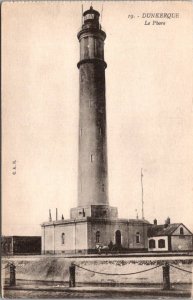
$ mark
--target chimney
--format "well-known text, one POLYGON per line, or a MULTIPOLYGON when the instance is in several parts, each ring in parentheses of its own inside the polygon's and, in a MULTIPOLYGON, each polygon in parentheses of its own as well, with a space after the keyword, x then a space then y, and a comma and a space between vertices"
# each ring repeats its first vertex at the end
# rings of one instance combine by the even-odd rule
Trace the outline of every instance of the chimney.
POLYGON ((64 217, 62 213, 62 220, 64 220, 64 217))
POLYGON ((165 223, 169 225, 170 223, 170 218, 168 217, 165 222, 165 223))
POLYGON ((58 209, 56 207, 56 222, 58 219, 58 209))
POLYGON ((154 219, 153 223, 155 224, 153 225, 157 225, 157 219, 154 219))
POLYGON ((165 227, 169 227, 168 226, 170 223, 170 218, 168 217, 165 221, 165 227))

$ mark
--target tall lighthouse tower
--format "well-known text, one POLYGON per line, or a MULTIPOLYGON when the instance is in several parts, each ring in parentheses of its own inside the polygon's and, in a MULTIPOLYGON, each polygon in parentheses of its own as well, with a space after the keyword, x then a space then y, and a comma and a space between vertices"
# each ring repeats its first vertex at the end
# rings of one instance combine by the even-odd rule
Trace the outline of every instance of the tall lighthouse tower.
POLYGON ((80 60, 78 64, 80 80, 79 127, 79 148, 78 191, 78 205, 81 206, 96 204, 97 205, 108 205, 107 165, 106 128, 105 79, 105 72, 106 64, 104 60, 104 41, 106 36, 105 32, 100 29, 99 20, 99 13, 91 8, 84 13, 84 23, 81 30, 78 34, 78 37, 80 45, 80 60))
POLYGON ((41 224, 42 230, 42 253, 51 253, 55 254, 72 253, 96 253, 100 247, 111 245, 120 251, 128 251, 136 249, 147 249, 147 233, 149 222, 137 219, 122 219, 118 218, 118 212, 116 207, 109 206, 108 191, 107 141, 106 116, 105 79, 105 70, 107 66, 104 57, 104 43, 106 36, 99 22, 99 13, 91 7, 83 13, 83 23, 81 29, 77 34, 80 46, 80 59, 78 63, 79 75, 79 135, 78 139, 79 143, 78 168, 78 200, 77 207, 70 209, 70 219, 58 218, 58 213, 53 221, 49 212, 49 220, 41 224))
POLYGON ((71 218, 80 218, 89 216, 100 217, 109 217, 110 215, 117 216, 117 210, 109 207, 108 196, 108 181, 107 158, 107 144, 106 121, 106 109, 105 86, 105 68, 108 66, 104 60, 104 42, 106 35, 99 23, 99 12, 91 8, 83 13, 83 25, 77 36, 80 44, 80 61, 78 62, 79 74, 79 150, 78 173, 78 208, 71 210, 71 218))

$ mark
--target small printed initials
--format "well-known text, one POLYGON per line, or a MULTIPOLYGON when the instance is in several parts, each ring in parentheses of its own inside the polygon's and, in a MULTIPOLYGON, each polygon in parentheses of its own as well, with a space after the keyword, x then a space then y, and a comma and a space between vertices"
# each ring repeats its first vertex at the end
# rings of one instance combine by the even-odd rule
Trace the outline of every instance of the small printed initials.
POLYGON ((16 160, 12 161, 12 174, 15 175, 16 175, 16 160))

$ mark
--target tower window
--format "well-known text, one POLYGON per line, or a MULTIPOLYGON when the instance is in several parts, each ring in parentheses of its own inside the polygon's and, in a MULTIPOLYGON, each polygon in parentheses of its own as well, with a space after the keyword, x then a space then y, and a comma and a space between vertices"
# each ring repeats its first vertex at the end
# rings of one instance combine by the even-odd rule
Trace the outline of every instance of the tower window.
POLYGON ((91 154, 90 159, 91 162, 94 162, 94 156, 95 155, 91 154))
POLYGON ((61 244, 64 245, 65 243, 65 233, 62 233, 61 236, 61 244))
POLYGON ((94 16, 96 15, 92 14, 88 14, 84 16, 84 21, 91 19, 94 19, 94 16))
POLYGON ((96 57, 97 55, 97 39, 94 39, 94 53, 96 57))
POLYGON ((140 233, 138 231, 136 234, 136 243, 140 243, 140 233))
POLYGON ((183 227, 180 227, 180 235, 184 235, 184 231, 183 227))
POLYGON ((88 37, 85 37, 84 40, 84 58, 88 58, 89 53, 88 44, 88 37))
POLYGON ((96 103, 92 100, 89 100, 89 106, 90 108, 94 107, 94 103, 96 103))
POLYGON ((100 241, 100 231, 97 231, 96 234, 96 243, 99 243, 100 241))

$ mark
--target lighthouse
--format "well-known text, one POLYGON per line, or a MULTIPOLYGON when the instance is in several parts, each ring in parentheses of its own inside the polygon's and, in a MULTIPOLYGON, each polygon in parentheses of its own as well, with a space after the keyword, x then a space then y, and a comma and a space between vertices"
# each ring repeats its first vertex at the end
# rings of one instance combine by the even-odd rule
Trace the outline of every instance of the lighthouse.
POLYGON ((78 206, 93 205, 108 205, 108 193, 107 170, 107 147, 106 124, 106 110, 105 87, 105 72, 106 64, 104 60, 104 42, 106 35, 104 31, 100 28, 99 19, 99 13, 91 8, 83 13, 84 23, 81 30, 78 34, 78 37, 80 45, 80 60, 78 64, 79 72, 79 154, 78 177, 78 206))
POLYGON ((83 13, 83 23, 81 29, 77 35, 80 47, 80 59, 77 65, 79 70, 79 131, 78 176, 78 205, 77 209, 71 209, 71 218, 79 218, 91 216, 98 217, 104 217, 117 216, 117 208, 109 208, 108 191, 108 178, 107 155, 107 138, 106 121, 105 70, 107 65, 104 59, 104 42, 107 34, 102 29, 99 20, 100 14, 91 7, 83 13))
POLYGON ((77 64, 79 75, 79 104, 78 151, 78 183, 77 206, 70 209, 70 219, 64 219, 63 214, 61 219, 58 219, 58 211, 55 221, 51 217, 50 211, 48 221, 41 224, 42 230, 42 253, 62 254, 71 253, 97 253, 98 249, 103 246, 107 249, 109 245, 113 246, 116 251, 130 251, 130 249, 147 249, 147 233, 149 222, 137 219, 122 219, 118 218, 118 208, 109 206, 108 183, 107 142, 106 105, 106 100, 105 71, 107 65, 104 59, 104 42, 106 38, 106 34, 102 29, 100 23, 100 13, 91 7, 83 13, 83 19, 82 26, 77 35, 80 48, 80 58, 77 64))

